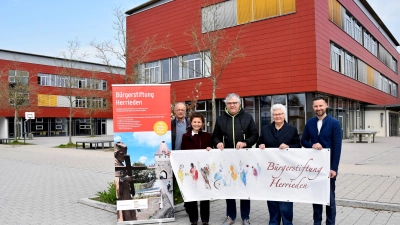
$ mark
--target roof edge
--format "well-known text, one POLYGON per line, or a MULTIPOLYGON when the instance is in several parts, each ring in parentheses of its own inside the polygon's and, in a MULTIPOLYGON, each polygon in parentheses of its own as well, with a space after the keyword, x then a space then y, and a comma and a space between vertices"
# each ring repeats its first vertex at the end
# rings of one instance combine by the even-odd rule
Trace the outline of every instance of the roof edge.
MULTIPOLYGON (((58 57, 43 55, 31 53, 15 51, 3 49, 0 49, 0 52, 6 52, 16 54, 27 55, 31 56, 40 57, 51 59, 64 60, 69 60, 69 59, 62 58, 58 57)), ((100 66, 109 66, 104 64, 92 62, 79 60, 70 60, 71 61, 88 64, 100 66)), ((123 69, 125 70, 125 68, 123 67, 110 65, 110 67, 114 68, 123 69)))
POLYGON ((377 14, 369 4, 367 1, 368 0, 360 0, 360 1, 365 7, 368 11, 378 23, 387 34, 394 43, 396 46, 400 46, 399 42, 396 39, 383 22, 379 17, 377 14))
POLYGON ((161 1, 159 0, 151 0, 149 1, 144 3, 129 10, 124 13, 127 15, 131 15, 137 11, 146 7, 156 2, 161 1))

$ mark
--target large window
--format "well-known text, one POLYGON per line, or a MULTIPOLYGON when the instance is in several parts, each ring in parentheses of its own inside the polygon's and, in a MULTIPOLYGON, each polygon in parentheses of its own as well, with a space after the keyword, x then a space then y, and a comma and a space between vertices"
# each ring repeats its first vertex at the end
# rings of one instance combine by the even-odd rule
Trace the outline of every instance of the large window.
POLYGON ((260 111, 261 123, 261 127, 265 125, 267 125, 271 123, 271 96, 261 96, 260 99, 260 111))
POLYGON ((155 61, 144 64, 140 66, 144 75, 140 81, 140 83, 160 83, 174 81, 205 77, 209 76, 210 61, 208 57, 208 50, 207 52, 197 53, 174 57, 155 61))
POLYGON ((300 93, 302 94, 289 94, 288 97, 288 123, 292 124, 294 126, 298 129, 298 132, 303 132, 305 126, 306 120, 306 97, 304 93, 300 93))

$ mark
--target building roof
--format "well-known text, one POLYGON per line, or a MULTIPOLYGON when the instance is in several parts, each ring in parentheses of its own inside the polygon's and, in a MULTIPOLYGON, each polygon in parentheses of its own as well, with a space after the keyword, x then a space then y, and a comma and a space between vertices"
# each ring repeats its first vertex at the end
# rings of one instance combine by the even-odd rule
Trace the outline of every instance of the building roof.
POLYGON ((144 3, 140 5, 125 12, 125 14, 130 15, 146 7, 151 5, 152 4, 157 2, 161 0, 151 0, 149 1, 144 3))
POLYGON ((372 8, 367 1, 368 0, 360 0, 360 1, 365 7, 368 11, 373 17, 385 32, 390 38, 396 46, 400 46, 400 45, 396 39, 389 30, 379 17, 375 11, 372 8))
POLYGON ((162 141, 156 153, 155 152, 155 156, 165 155, 168 151, 169 153, 169 150, 167 144, 166 145, 165 141, 162 141))
MULTIPOLYGON (((10 50, 0 49, 0 53, 2 52, 14 54, 30 56, 37 57, 45 58, 55 60, 65 60, 64 58, 49 56, 36 54, 23 52, 14 51, 10 50)), ((72 61, 81 63, 94 65, 99 66, 106 66, 103 64, 90 62, 77 60, 70 60, 72 61)), ((123 70, 126 68, 115 66, 111 66, 114 68, 123 69, 123 70)), ((0 59, 2 59, 1 57, 0 59)))

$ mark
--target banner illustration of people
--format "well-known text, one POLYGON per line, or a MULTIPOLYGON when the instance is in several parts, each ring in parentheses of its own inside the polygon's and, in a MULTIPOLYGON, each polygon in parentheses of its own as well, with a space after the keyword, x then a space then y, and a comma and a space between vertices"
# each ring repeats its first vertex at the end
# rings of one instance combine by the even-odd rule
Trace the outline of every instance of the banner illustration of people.
POLYGON ((115 146, 114 154, 115 158, 115 163, 117 192, 118 200, 117 199, 118 222, 127 221, 131 221, 131 224, 141 223, 174 221, 173 194, 171 186, 172 180, 172 168, 167 154, 171 148, 170 107, 170 84, 143 84, 139 85, 133 84, 131 85, 112 85, 113 101, 114 138, 115 146), (129 189, 128 195, 122 189, 129 189), (124 195, 118 195, 118 193, 125 193, 124 195))

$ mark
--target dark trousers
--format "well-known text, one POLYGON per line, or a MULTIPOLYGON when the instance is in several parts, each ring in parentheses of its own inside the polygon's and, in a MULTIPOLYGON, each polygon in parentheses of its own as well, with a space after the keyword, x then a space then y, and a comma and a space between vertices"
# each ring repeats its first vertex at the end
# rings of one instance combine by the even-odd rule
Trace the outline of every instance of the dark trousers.
MULTIPOLYGON (((197 201, 193 201, 191 202, 185 202, 184 205, 186 211, 189 216, 189 219, 191 223, 194 223, 198 221, 198 210, 197 201)), ((202 222, 209 222, 210 208, 210 201, 206 200, 207 201, 200 201, 200 215, 202 222)))
MULTIPOLYGON (((234 199, 226 199, 227 210, 226 213, 232 220, 235 220, 237 215, 236 206, 236 200, 234 199)), ((250 219, 249 215, 250 213, 250 200, 240 200, 240 206, 241 216, 242 220, 250 219)))
POLYGON ((280 225, 282 220, 283 225, 293 225, 292 221, 293 219, 293 202, 287 202, 271 201, 267 201, 269 214, 270 214, 270 218, 269 225, 280 225))
MULTIPOLYGON (((331 178, 330 181, 330 205, 326 207, 326 225, 333 225, 335 224, 336 212, 335 193, 335 186, 336 176, 335 178, 331 178)), ((313 204, 313 215, 314 225, 321 225, 322 221, 323 205, 315 204, 313 204)))

